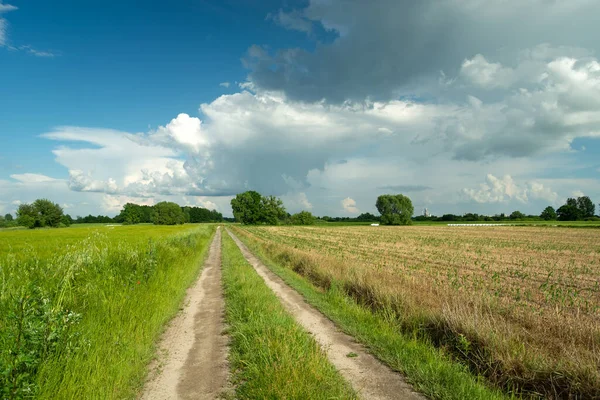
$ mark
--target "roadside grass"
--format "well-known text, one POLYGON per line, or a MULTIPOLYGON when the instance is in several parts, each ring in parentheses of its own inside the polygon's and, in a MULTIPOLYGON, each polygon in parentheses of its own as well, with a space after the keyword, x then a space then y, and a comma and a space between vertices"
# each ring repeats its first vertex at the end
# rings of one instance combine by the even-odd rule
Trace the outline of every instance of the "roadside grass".
POLYGON ((466 366, 452 360, 451 356, 442 349, 436 349, 434 345, 415 334, 402 333, 400 323, 392 312, 374 311, 350 298, 336 282, 330 282, 328 289, 316 287, 305 277, 273 261, 258 242, 242 229, 235 227, 234 232, 268 267, 288 284, 304 296, 308 303, 315 307, 334 322, 345 332, 367 347, 377 357, 395 370, 401 372, 416 390, 433 399, 503 399, 515 397, 488 386, 484 378, 472 374, 466 366))
POLYGON ((158 226, 150 224, 126 225, 104 224, 78 224, 63 228, 19 229, 10 229, 0 230, 0 257, 10 253, 14 257, 30 258, 34 253, 37 258, 48 258, 66 250, 69 245, 77 244, 91 235, 99 233, 104 234, 111 240, 115 242, 123 241, 134 244, 162 238, 169 235, 196 228, 201 225, 189 224, 174 226, 158 226))
POLYGON ((94 398, 113 399, 134 398, 141 388, 148 364, 154 355, 154 346, 166 322, 176 314, 187 288, 197 276, 215 230, 214 224, 193 227, 164 229, 156 227, 129 227, 115 236, 102 231, 70 228, 34 232, 33 239, 21 252, 3 251, 0 255, 0 331, 0 399, 38 398, 43 399, 83 399, 94 398), (67 238, 63 246, 53 235, 67 238), (88 234, 87 239, 79 240, 73 236, 88 234))
POLYGON ((232 339, 229 358, 233 374, 233 383, 236 388, 236 398, 250 399, 355 399, 356 395, 328 360, 314 339, 300 327, 286 311, 276 296, 247 262, 234 242, 228 235, 224 234, 222 238, 223 248, 222 258, 228 332, 232 339))

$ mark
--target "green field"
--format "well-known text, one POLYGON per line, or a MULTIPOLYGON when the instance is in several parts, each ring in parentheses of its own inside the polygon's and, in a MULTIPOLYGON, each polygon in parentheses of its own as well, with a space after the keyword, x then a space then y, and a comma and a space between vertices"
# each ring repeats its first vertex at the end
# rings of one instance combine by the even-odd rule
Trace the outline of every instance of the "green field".
POLYGON ((32 230, 8 230, 0 232, 0 366, 0 398, 12 399, 29 398, 99 398, 132 398, 138 392, 146 373, 146 367, 154 353, 154 345, 164 325, 177 311, 186 289, 196 277, 215 229, 215 225, 188 225, 173 227, 145 226, 81 226, 69 228, 32 230))

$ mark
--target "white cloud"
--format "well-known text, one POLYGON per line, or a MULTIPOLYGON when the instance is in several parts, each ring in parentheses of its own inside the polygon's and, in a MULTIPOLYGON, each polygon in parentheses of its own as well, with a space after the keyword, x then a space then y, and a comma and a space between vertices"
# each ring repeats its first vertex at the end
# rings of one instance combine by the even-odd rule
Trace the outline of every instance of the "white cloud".
POLYGON ((4 4, 0 2, 0 14, 3 13, 16 10, 18 9, 18 7, 8 4, 4 4))
POLYGON ((218 85, 225 88, 229 88, 230 86, 230 82, 223 82, 218 85))
POLYGON ((585 196, 584 192, 583 192, 580 190, 576 190, 572 192, 571 191, 571 195, 576 198, 578 197, 582 197, 585 196))
POLYGON ((57 179, 40 174, 28 173, 22 174, 14 174, 10 176, 12 178, 26 184, 31 183, 37 183, 63 181, 58 179, 57 179))
POLYGON ((266 18, 274 21, 274 22, 283 27, 290 30, 294 30, 306 33, 312 33, 313 23, 309 19, 303 16, 301 12, 296 11, 288 12, 284 12, 283 10, 279 10, 279 12, 274 14, 269 14, 266 18))
POLYGON ((294 193, 290 192, 280 197, 283 201, 287 211, 291 213, 296 213, 302 211, 307 211, 312 210, 313 206, 309 200, 305 192, 298 192, 294 193))
POLYGON ((510 175, 506 175, 502 178, 498 178, 491 174, 486 175, 486 183, 480 184, 479 189, 464 188, 462 191, 467 198, 473 200, 478 203, 505 203, 515 200, 521 203, 528 203, 531 199, 544 200, 555 204, 558 198, 558 194, 539 182, 531 182, 523 184, 517 184, 510 175))
POLYGON ((348 197, 341 201, 341 205, 342 205, 344 211, 351 214, 356 214, 360 212, 360 211, 356 206, 356 202, 352 198, 348 197))
POLYGON ((512 69, 504 67, 498 63, 489 63, 482 54, 478 54, 472 59, 464 61, 461 67, 460 74, 468 82, 485 89, 491 89, 499 87, 506 87, 510 86, 513 80, 514 71, 512 69))
POLYGON ((122 209, 125 204, 129 203, 133 203, 141 205, 147 205, 151 206, 155 204, 155 200, 151 198, 144 198, 134 197, 122 195, 111 195, 107 194, 102 197, 102 209, 107 212, 113 214, 118 214, 122 209))
POLYGON ((87 174, 79 170, 69 170, 69 187, 71 190, 83 192, 93 192, 118 193, 118 187, 114 179, 110 178, 106 182, 102 181, 94 180, 89 173, 87 174))

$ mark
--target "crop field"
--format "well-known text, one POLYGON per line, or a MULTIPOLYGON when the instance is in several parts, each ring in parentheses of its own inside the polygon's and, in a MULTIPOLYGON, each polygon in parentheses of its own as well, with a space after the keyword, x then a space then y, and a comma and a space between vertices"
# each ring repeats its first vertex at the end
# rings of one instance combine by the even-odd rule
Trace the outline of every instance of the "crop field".
POLYGON ((395 227, 340 226, 334 227, 318 226, 314 227, 242 227, 234 229, 243 239, 260 246, 271 259, 296 271, 321 288, 342 287, 345 293, 381 315, 393 315, 401 331, 437 347, 451 358, 468 366, 474 374, 483 376, 492 385, 514 394, 564 398, 569 397, 592 398, 600 394, 600 230, 540 227, 463 227, 429 226, 395 227))
POLYGON ((215 227, 211 225, 187 225, 176 227, 134 226, 100 226, 53 229, 0 231, 0 357, 0 399, 40 398, 133 398, 145 376, 148 363, 153 356, 155 343, 163 326, 177 311, 186 289, 196 277, 215 227))

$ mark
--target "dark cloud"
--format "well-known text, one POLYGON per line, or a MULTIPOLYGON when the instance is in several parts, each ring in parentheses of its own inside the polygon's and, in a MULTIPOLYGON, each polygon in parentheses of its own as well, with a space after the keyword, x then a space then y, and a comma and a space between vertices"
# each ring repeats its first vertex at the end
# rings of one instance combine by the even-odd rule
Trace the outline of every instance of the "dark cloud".
POLYGON ((248 78, 258 87, 268 90, 282 90, 292 99, 306 101, 327 101, 336 104, 347 100, 362 101, 368 97, 375 100, 386 100, 398 97, 402 90, 427 91, 425 87, 416 88, 421 79, 437 77, 441 71, 454 75, 463 60, 478 54, 503 54, 548 42, 556 44, 597 49, 596 32, 597 17, 600 13, 600 3, 583 0, 575 0, 570 2, 539 0, 480 1, 476 0, 368 0, 324 1, 312 0, 307 8, 286 13, 279 11, 277 21, 291 29, 308 30, 307 19, 339 35, 332 43, 318 43, 314 51, 295 48, 283 49, 272 52, 256 47, 251 48, 245 60, 251 71, 248 78))

